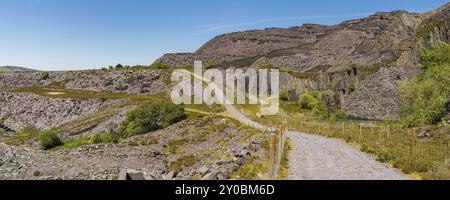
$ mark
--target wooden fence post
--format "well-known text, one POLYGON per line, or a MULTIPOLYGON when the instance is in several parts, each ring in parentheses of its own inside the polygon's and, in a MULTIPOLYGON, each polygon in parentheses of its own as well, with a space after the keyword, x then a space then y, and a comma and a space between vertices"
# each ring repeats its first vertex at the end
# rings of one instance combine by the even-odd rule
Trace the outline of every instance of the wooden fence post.
POLYGON ((415 150, 416 140, 416 130, 414 127, 412 130, 412 145, 411 160, 412 162, 415 166, 415 154, 416 148, 415 150))
POLYGON ((388 125, 387 128, 387 136, 389 139, 390 135, 390 125, 388 125))
POLYGON ((360 123, 359 128, 359 134, 358 143, 361 144, 361 141, 362 137, 361 139, 362 135, 362 127, 360 123))

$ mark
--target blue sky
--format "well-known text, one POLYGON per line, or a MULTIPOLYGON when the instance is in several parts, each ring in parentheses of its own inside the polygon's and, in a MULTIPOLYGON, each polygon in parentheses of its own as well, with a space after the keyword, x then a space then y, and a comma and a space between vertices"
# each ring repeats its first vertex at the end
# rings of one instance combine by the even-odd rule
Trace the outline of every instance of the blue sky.
POLYGON ((151 63, 165 52, 192 52, 216 35, 229 32, 270 27, 286 27, 297 26, 305 23, 336 24, 348 19, 361 18, 379 11, 406 10, 412 12, 423 12, 440 6, 448 2, 444 0, 343 0, 339 1, 331 0, 304 1, 300 0, 193 0, 189 1, 185 0, 0 0, 0 65, 11 65, 28 67, 44 70, 90 69, 120 63, 130 65, 151 63))

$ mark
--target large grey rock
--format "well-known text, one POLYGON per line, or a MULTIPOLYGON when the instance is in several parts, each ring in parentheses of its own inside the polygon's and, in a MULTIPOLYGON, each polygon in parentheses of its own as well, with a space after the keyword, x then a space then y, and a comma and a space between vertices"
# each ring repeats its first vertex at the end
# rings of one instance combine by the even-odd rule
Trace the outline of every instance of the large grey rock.
POLYGON ((135 171, 137 170, 127 169, 122 169, 119 174, 119 180, 146 180, 143 172, 135 171))

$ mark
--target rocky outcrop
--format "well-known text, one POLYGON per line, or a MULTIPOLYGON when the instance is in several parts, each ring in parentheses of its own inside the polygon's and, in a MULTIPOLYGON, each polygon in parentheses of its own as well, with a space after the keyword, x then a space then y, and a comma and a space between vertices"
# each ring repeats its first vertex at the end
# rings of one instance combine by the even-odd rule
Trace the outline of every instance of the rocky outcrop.
POLYGON ((155 61, 172 66, 178 66, 193 65, 193 60, 201 60, 206 63, 208 60, 212 60, 216 64, 257 56, 277 50, 289 48, 297 46, 300 44, 307 44, 315 42, 318 36, 331 27, 318 25, 309 24, 301 27, 295 27, 287 29, 275 28, 240 32, 221 35, 208 42, 194 53, 167 54, 155 61))
POLYGON ((215 38, 207 43, 194 53, 190 54, 167 54, 156 61, 173 66, 182 65, 192 65, 194 60, 213 60, 218 66, 244 66, 270 64, 276 67, 290 67, 298 71, 304 71, 319 66, 347 66, 352 64, 371 65, 396 59, 399 50, 396 46, 403 41, 413 36, 425 16, 421 14, 402 12, 394 12, 390 13, 377 13, 364 19, 348 21, 335 26, 326 26, 306 24, 302 26, 285 29, 271 29, 240 32, 222 35, 215 38))
POLYGON ((267 66, 284 69, 289 69, 291 73, 282 73, 280 80, 281 89, 293 94, 313 90, 333 90, 337 95, 339 100, 335 104, 346 109, 353 117, 372 119, 395 118, 401 104, 397 96, 397 84, 392 77, 396 77, 398 73, 388 74, 402 68, 409 76, 400 76, 400 79, 409 78, 414 73, 420 70, 420 53, 423 48, 428 48, 439 42, 450 42, 450 2, 445 5, 426 13, 409 13, 404 11, 384 12, 379 12, 363 19, 351 20, 332 26, 326 26, 306 24, 302 26, 285 29, 273 29, 246 31, 221 35, 208 42, 194 53, 174 54, 166 54, 156 61, 165 64, 174 66, 181 65, 193 65, 193 60, 201 60, 210 63, 214 61, 213 67, 262 67, 267 66), (358 89, 355 93, 349 96, 354 89, 358 89), (394 68, 389 71, 385 68, 394 68))

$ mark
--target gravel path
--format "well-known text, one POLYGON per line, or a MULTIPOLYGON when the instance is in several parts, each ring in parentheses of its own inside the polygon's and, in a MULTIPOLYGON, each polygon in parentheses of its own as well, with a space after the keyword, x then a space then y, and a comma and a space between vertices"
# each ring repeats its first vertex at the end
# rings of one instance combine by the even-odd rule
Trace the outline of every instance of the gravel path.
POLYGON ((289 179, 298 180, 395 180, 412 179, 398 170, 390 168, 372 158, 349 145, 337 140, 323 137, 296 132, 289 132, 288 136, 291 140, 292 148, 289 154, 289 179))

